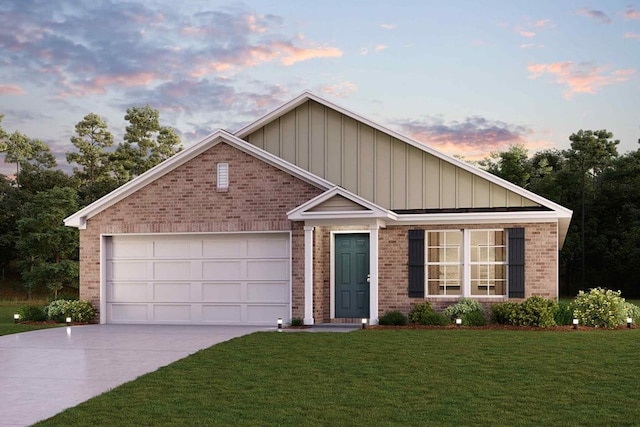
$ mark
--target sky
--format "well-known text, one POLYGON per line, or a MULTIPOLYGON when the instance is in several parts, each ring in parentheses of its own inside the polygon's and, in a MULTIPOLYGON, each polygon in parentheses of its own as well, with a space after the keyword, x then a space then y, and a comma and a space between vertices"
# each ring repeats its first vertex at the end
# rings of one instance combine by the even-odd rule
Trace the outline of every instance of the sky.
MULTIPOLYGON (((126 108, 148 105, 160 111, 161 124, 174 127, 186 148, 221 127, 232 133, 306 90, 443 152, 473 160, 520 143, 531 153, 550 148, 567 149, 570 135, 581 129, 608 129, 620 142, 619 153, 638 149, 640 136, 640 1, 506 0, 395 0, 250 0, 243 2, 182 0, 117 1, 113 0, 1 0, 0 5, 0 114, 5 115, 1 126, 8 132, 18 131, 45 142, 55 154, 61 168, 69 170, 64 154, 74 149, 70 141, 76 125, 89 112, 105 118, 117 142, 122 141, 126 108)), ((15 168, 0 161, 0 173, 11 173, 15 168)))

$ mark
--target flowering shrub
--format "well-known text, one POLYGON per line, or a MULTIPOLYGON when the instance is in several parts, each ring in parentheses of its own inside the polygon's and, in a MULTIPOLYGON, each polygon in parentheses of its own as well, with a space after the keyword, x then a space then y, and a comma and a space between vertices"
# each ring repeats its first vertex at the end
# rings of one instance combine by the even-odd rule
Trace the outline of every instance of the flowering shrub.
POLYGON ((570 305, 573 316, 579 320, 580 324, 587 326, 611 328, 624 324, 626 320, 628 307, 625 301, 621 296, 621 291, 614 291, 602 288, 594 288, 586 292, 580 291, 570 305))
POLYGON ((72 321, 77 322, 83 322, 87 323, 93 321, 95 314, 95 310, 89 302, 80 300, 54 300, 44 309, 48 318, 57 322, 64 322, 67 317, 71 317, 72 321))
POLYGON ((633 321, 633 323, 640 323, 640 307, 632 303, 626 302, 624 304, 624 309, 627 317, 631 317, 633 321))
POLYGON ((483 308, 481 304, 475 300, 467 298, 461 298, 457 303, 446 308, 443 312, 443 314, 451 319, 460 318, 462 319, 462 324, 468 326, 482 326, 486 324, 486 321, 483 308))
POLYGON ((411 309, 408 315, 408 319, 410 323, 421 323, 424 318, 432 313, 433 313, 433 309, 431 305, 427 300, 423 303, 414 305, 411 309))

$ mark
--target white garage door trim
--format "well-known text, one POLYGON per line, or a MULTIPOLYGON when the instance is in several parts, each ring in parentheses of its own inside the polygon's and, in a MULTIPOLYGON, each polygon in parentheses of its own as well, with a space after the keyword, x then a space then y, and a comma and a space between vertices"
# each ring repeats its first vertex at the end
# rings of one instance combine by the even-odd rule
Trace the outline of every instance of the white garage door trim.
POLYGON ((278 317, 288 322, 291 317, 291 232, 245 232, 241 233, 159 233, 103 235, 101 239, 101 323, 137 323, 235 325, 273 325, 278 317))

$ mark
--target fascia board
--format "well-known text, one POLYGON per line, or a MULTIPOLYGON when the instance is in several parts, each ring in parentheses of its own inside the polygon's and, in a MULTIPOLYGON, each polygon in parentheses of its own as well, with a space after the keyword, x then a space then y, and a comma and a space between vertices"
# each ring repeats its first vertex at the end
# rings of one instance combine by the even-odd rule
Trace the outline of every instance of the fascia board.
POLYGON ((396 223, 417 224, 463 223, 468 224, 482 222, 520 222, 524 221, 533 222, 555 222, 562 218, 567 218, 552 211, 546 212, 534 211, 536 212, 512 212, 508 213, 502 212, 470 213, 416 214, 398 215, 396 223))

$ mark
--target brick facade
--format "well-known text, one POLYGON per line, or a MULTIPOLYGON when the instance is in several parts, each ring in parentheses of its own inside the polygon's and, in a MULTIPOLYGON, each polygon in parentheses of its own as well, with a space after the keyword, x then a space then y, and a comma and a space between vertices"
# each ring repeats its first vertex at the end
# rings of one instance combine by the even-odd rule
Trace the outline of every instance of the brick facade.
POLYGON ((80 231, 80 297, 91 302, 96 308, 100 308, 100 234, 138 233, 175 233, 194 232, 198 233, 248 231, 290 231, 292 235, 292 278, 293 282, 292 305, 295 314, 304 309, 304 233, 302 224, 295 224, 287 219, 287 212, 321 193, 321 190, 224 143, 220 143, 88 220, 86 229, 80 231), (220 162, 229 163, 229 190, 225 192, 216 192, 216 165, 220 162))

